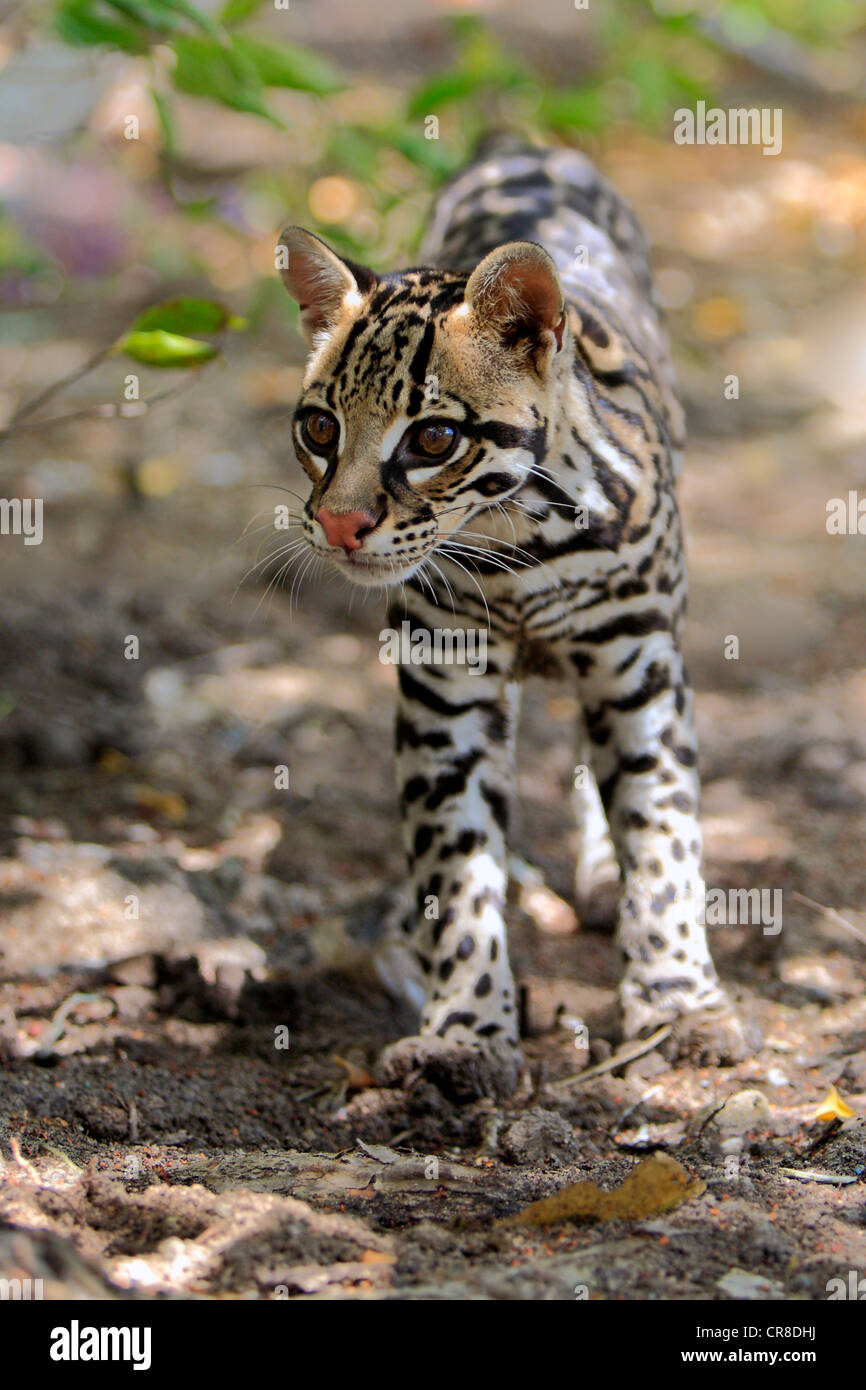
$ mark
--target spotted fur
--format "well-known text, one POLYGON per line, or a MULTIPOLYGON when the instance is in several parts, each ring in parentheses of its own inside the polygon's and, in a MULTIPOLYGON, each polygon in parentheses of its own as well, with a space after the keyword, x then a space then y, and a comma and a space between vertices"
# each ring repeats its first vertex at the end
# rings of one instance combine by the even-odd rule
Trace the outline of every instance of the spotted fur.
POLYGON ((692 699, 679 646, 687 578, 674 487, 682 456, 683 426, 665 334, 655 308, 645 240, 632 213, 586 158, 570 151, 504 147, 483 153, 438 199, 420 268, 380 275, 341 260, 308 232, 284 232, 286 286, 298 301, 311 350, 295 421, 295 449, 313 484, 302 523, 309 546, 359 584, 399 584, 390 620, 420 629, 475 627, 489 631, 487 668, 483 676, 455 665, 404 666, 399 673, 397 751, 404 837, 416 901, 403 926, 427 983, 419 1036, 391 1049, 384 1068, 389 1076, 458 1056, 480 1067, 481 1087, 513 1085, 518 1055, 518 1019, 505 933, 506 846, 519 683, 529 673, 572 672, 581 705, 577 761, 593 770, 576 794, 581 840, 576 887, 583 912, 615 877, 619 898, 618 937, 626 962, 620 993, 628 1036, 694 1010, 720 1007, 724 1000, 698 915, 703 893, 692 699), (418 423, 433 420, 455 428, 460 442, 444 463, 417 458, 418 423), (317 455, 308 428, 326 434, 337 423, 330 453, 317 455))

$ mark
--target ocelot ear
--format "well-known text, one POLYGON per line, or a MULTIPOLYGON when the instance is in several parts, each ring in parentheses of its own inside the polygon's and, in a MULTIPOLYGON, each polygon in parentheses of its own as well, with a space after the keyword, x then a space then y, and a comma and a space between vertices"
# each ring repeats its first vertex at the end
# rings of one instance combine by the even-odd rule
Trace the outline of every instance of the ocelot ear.
POLYGON ((301 227, 289 227, 282 232, 277 246, 277 264, 284 284, 290 295, 299 305, 301 326, 305 338, 310 345, 319 333, 332 329, 337 321, 347 296, 357 296, 357 302, 376 284, 377 278, 373 271, 339 257, 318 237, 301 227))
POLYGON ((555 265, 549 254, 538 244, 523 241, 504 244, 488 254, 477 266, 467 283, 465 298, 483 329, 496 332, 506 344, 513 346, 523 341, 534 347, 543 346, 560 351, 566 322, 563 292, 555 265))

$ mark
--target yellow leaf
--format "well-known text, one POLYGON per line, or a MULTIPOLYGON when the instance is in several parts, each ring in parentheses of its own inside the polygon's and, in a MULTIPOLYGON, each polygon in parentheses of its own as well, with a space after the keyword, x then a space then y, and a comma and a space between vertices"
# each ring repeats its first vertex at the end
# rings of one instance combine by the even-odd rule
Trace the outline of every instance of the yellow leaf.
POLYGON ((347 1088, 349 1092, 367 1089, 373 1085, 373 1078, 366 1069, 334 1053, 332 1060, 345 1071, 346 1075, 347 1088))
POLYGON ((619 1187, 610 1192, 601 1191, 593 1181, 585 1181, 564 1188, 551 1196, 535 1202, 499 1223, 503 1225, 520 1224, 547 1226, 570 1220, 585 1221, 621 1218, 635 1219, 666 1211, 702 1193, 706 1184, 699 1179, 693 1179, 677 1160, 663 1153, 656 1153, 644 1160, 630 1173, 619 1187))
POLYGON ((821 1121, 829 1121, 837 1118, 842 1119, 853 1117, 855 1113, 840 1096, 835 1086, 831 1085, 827 1096, 816 1109, 814 1118, 821 1121))
POLYGON ((162 791, 145 784, 137 784, 131 788, 131 798, 140 810, 164 817, 171 822, 179 825, 186 821, 188 812, 186 803, 182 797, 176 793, 162 791))

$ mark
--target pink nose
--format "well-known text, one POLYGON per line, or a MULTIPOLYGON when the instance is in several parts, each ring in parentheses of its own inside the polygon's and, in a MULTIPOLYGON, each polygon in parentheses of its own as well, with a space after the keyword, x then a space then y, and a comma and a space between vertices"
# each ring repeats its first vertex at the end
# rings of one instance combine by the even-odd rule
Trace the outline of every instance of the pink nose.
POLYGON ((360 549, 363 544, 364 537, 376 528, 378 520, 372 513, 365 511, 356 511, 337 514, 322 506, 316 514, 316 519, 322 527, 331 546, 343 548, 347 554, 354 550, 360 549))

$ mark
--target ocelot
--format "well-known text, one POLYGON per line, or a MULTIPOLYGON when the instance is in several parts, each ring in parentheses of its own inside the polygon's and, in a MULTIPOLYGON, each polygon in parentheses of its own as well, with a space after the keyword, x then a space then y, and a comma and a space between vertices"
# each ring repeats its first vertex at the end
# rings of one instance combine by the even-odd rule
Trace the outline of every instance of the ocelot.
POLYGON ((646 243, 633 213, 584 155, 567 149, 535 149, 500 140, 488 146, 439 196, 418 268, 380 274, 341 258, 310 232, 293 226, 281 235, 283 281, 298 305, 310 352, 293 425, 295 451, 313 486, 301 520, 308 545, 356 584, 395 587, 389 621, 433 640, 444 631, 485 633, 484 664, 437 660, 400 664, 396 737, 403 831, 415 902, 402 925, 426 982, 419 1032, 385 1050, 378 1075, 389 1085, 423 1074, 452 1078, 457 1091, 506 1093, 515 1085, 520 1063, 517 1010, 505 930, 506 840, 520 681, 529 673, 571 672, 582 712, 578 732, 578 907, 585 918, 615 885, 618 941, 626 961, 619 993, 626 1037, 683 1019, 682 1049, 729 1061, 744 1054, 744 1033, 720 986, 704 931, 696 740, 679 636, 687 588, 675 487, 685 437, 668 345, 654 300, 646 243))

